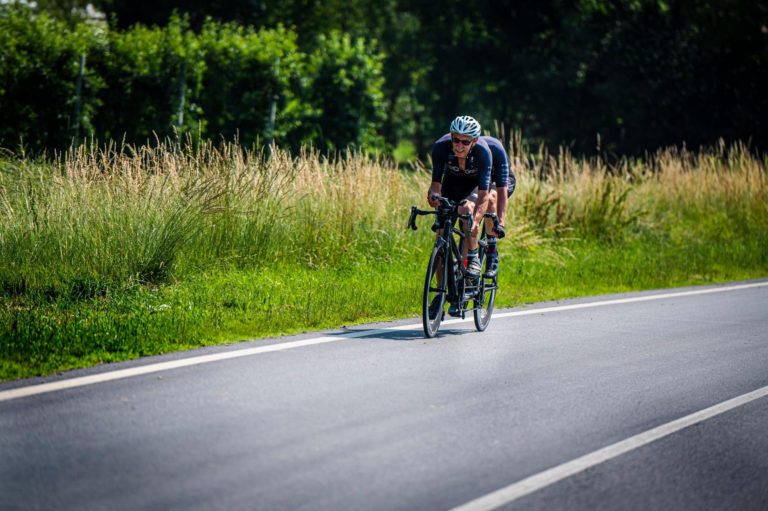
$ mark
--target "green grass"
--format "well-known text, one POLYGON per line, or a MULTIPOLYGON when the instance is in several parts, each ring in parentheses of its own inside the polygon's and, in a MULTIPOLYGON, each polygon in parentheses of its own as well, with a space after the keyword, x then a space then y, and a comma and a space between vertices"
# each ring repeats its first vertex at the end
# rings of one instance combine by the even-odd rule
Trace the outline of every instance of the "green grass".
MULTIPOLYGON (((426 172, 397 170, 395 163, 357 155, 330 161, 308 152, 295 158, 281 152, 271 159, 232 146, 166 144, 156 148, 80 148, 49 162, 6 158, 0 165, 0 379, 12 379, 213 344, 418 315, 423 274, 432 239, 426 219, 418 232, 404 230, 410 204, 421 204, 430 178, 426 172)), ((687 153, 663 151, 645 160, 626 160, 609 168, 600 161, 534 153, 517 142, 511 146, 519 182, 507 222, 509 236, 499 244, 502 260, 497 307, 578 296, 745 279, 768 276, 768 179, 765 162, 738 146, 687 153)))

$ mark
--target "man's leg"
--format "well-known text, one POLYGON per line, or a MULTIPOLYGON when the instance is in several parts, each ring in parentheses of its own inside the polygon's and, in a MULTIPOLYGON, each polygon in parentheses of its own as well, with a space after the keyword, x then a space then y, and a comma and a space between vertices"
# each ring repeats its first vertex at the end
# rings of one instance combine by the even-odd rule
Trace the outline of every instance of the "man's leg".
MULTIPOLYGON (((477 190, 477 186, 462 202, 459 208, 459 214, 473 214, 478 199, 477 190)), ((460 229, 465 235, 465 241, 462 246, 462 256, 466 261, 469 248, 476 248, 477 245, 476 240, 472 246, 468 224, 464 220, 460 220, 460 229)))
MULTIPOLYGON (((499 258, 497 250, 497 236, 489 234, 486 239, 487 243, 486 256, 486 273, 490 276, 494 276, 498 270, 498 264, 499 258)), ((497 209, 498 195, 496 189, 491 189, 489 193, 489 198, 488 213, 497 213, 497 209)), ((489 219, 485 219, 486 232, 489 233, 493 232, 493 222, 489 219)))
MULTIPOLYGON (((481 267, 478 256, 477 244, 477 239, 472 240, 468 222, 460 221, 460 228, 465 235, 462 251, 462 256, 467 264, 467 270, 470 275, 479 277, 481 271, 481 267)), ((462 203, 459 208, 459 213, 473 215, 477 200, 477 194, 473 192, 462 203)), ((465 304, 462 299, 459 303, 452 303, 447 313, 452 316, 457 317, 461 315, 460 309, 464 308, 465 304)))
MULTIPOLYGON (((475 277, 479 277, 482 270, 478 255, 478 239, 479 235, 476 237, 471 236, 471 233, 468 228, 470 226, 466 225, 462 228, 465 234, 464 252, 467 263, 467 270, 470 276, 475 277)), ((472 215, 476 206, 477 196, 472 193, 459 209, 459 213, 472 215)))

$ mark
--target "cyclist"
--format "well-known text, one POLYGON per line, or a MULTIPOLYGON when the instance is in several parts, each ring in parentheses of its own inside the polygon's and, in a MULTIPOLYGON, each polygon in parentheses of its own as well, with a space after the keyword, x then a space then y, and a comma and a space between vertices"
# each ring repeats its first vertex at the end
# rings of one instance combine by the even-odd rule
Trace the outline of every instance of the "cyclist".
MULTIPOLYGON (((510 166, 509 159, 503 145, 498 139, 488 136, 483 136, 479 138, 488 145, 492 155, 492 176, 491 181, 494 185, 489 192, 489 204, 488 211, 497 214, 500 226, 503 230, 507 201, 514 191, 516 183, 516 178, 510 166)), ((494 230, 491 222, 487 220, 486 227, 488 234, 487 240, 488 244, 486 270, 489 276, 494 276, 498 270, 497 234, 494 230)), ((499 237, 503 237, 503 233, 498 233, 499 237)))
POLYGON ((488 197, 492 165, 492 154, 487 144, 479 138, 481 132, 480 123, 470 116, 458 116, 450 124, 450 136, 439 139, 432 146, 432 182, 427 193, 427 200, 432 207, 439 205, 439 197, 442 195, 455 202, 460 202, 459 214, 473 214, 473 225, 467 243, 467 271, 472 276, 479 277, 481 270, 478 252, 479 227, 488 206, 488 197))
MULTIPOLYGON (((451 123, 449 136, 437 140, 432 146, 432 182, 427 192, 427 200, 432 207, 438 207, 441 194, 454 202, 460 202, 459 214, 473 214, 473 224, 465 245, 468 275, 478 279, 482 270, 478 255, 478 240, 480 232, 480 225, 488 206, 488 198, 492 165, 492 156, 488 145, 480 139, 481 128, 479 122, 469 116, 458 116, 451 123)), ((455 316, 459 311, 453 303, 448 313, 455 316)))
MULTIPOLYGON (((498 214, 500 227, 504 228, 504 220, 506 212, 507 200, 513 193, 516 183, 516 178, 510 167, 510 163, 506 152, 501 142, 496 138, 489 136, 480 136, 479 139, 487 144, 492 156, 491 186, 489 190, 487 212, 498 214)), ((493 229, 493 224, 490 219, 486 219, 487 240, 488 244, 486 269, 489 276, 494 276, 498 269, 497 234, 493 229)), ((452 134, 448 133, 440 138, 437 142, 445 142, 451 140, 452 134)), ((477 189, 475 189, 469 199, 476 197, 477 189)))

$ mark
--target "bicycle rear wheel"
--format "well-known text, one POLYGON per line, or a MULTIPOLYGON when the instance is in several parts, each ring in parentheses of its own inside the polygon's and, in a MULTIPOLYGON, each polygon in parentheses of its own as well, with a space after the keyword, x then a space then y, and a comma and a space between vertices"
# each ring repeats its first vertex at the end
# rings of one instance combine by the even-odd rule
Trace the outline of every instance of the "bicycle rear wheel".
POLYGON ((497 288, 497 277, 488 278, 481 274, 479 285, 478 293, 474 301, 474 323, 478 331, 484 331, 488 326, 490 322, 494 308, 495 296, 497 288))
POLYGON ((427 269, 423 293, 422 316, 424 333, 427 338, 431 338, 436 335, 442 321, 444 314, 444 307, 446 299, 447 281, 447 276, 446 253, 445 247, 435 247, 432 252, 427 269))

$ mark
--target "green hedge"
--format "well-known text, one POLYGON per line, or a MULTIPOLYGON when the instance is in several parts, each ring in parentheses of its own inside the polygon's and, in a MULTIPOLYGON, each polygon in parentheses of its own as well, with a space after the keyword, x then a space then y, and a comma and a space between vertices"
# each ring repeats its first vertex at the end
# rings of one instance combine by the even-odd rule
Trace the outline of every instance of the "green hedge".
MULTIPOLYGON (((63 23, 46 16, 33 16, 24 8, 4 6, 0 10, 0 146, 16 149, 20 143, 28 147, 38 149, 68 146, 75 127, 76 87, 81 55, 91 48, 98 46, 99 32, 86 26, 79 26, 74 30, 69 28, 63 23)), ((81 108, 82 118, 89 119, 98 103, 95 97, 85 101, 81 108)), ((83 81, 94 85, 94 89, 99 88, 100 80, 89 72, 83 81)))
POLYGON ((384 119, 382 57, 371 42, 334 32, 318 37, 310 52, 300 51, 296 32, 283 28, 257 30, 231 23, 207 22, 198 33, 190 29, 184 19, 174 18, 166 27, 135 27, 122 32, 84 22, 70 26, 20 5, 2 5, 0 9, 0 146, 14 151, 21 147, 35 151, 67 148, 76 139, 116 140, 136 144, 185 133, 210 138, 238 139, 245 145, 268 143, 274 137, 279 146, 297 148, 306 143, 327 151, 350 147, 377 149, 383 142, 377 134, 384 119), (85 58, 85 74, 79 79, 81 56, 85 58), (274 124, 269 120, 274 106, 274 124))

